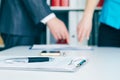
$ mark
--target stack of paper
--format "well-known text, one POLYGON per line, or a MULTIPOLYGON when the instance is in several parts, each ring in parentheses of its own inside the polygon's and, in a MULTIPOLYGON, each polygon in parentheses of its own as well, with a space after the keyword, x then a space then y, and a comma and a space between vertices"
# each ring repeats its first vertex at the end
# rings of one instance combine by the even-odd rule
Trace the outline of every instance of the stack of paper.
POLYGON ((0 69, 4 69, 7 70, 5 69, 10 70, 30 70, 45 71, 57 71, 64 72, 62 71, 67 72, 72 72, 76 71, 79 67, 80 66, 85 62, 87 61, 84 59, 82 59, 78 57, 79 58, 64 57, 58 57, 53 60, 54 61, 49 62, 45 62, 31 63, 10 63, 0 62, 0 69))
POLYGON ((61 51, 72 50, 76 50, 74 51, 79 50, 92 50, 93 48, 89 46, 77 46, 63 45, 33 45, 30 49, 36 50, 40 50, 53 51, 61 51))

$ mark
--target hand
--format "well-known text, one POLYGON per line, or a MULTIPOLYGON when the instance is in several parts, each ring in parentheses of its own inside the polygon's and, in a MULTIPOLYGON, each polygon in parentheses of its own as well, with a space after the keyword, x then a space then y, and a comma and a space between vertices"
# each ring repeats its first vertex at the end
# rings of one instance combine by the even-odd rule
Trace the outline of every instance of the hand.
POLYGON ((67 40, 67 43, 69 43, 69 35, 67 29, 65 25, 62 21, 55 17, 55 18, 52 19, 47 22, 47 26, 48 26, 51 32, 56 40, 61 40, 62 39, 67 40))
POLYGON ((87 40, 89 40, 90 32, 91 34, 92 24, 92 18, 88 16, 84 16, 80 22, 79 23, 77 29, 78 41, 81 42, 85 39, 83 38, 87 38, 87 40))

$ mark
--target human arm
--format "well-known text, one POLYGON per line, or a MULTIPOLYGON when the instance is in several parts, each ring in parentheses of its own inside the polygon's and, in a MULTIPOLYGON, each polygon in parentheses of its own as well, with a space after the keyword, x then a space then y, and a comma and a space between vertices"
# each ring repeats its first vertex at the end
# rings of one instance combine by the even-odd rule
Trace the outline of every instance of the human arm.
POLYGON ((68 44, 69 42, 69 37, 68 32, 64 23, 56 17, 54 13, 52 13, 46 17, 41 21, 42 23, 47 24, 47 25, 49 28, 51 32, 57 41, 60 40, 66 40, 68 44))
POLYGON ((56 17, 54 18, 53 18, 47 22, 47 24, 51 32, 56 40, 62 40, 62 39, 67 41, 68 44, 69 42, 69 35, 66 27, 64 23, 56 17))
POLYGON ((46 2, 46 0, 22 0, 25 6, 25 7, 29 13, 30 17, 32 18, 36 25, 37 24, 40 22, 43 22, 45 25, 46 23, 49 28, 51 32, 55 38, 57 40, 62 39, 66 39, 69 43, 69 39, 68 32, 64 23, 55 16, 47 20, 45 18, 49 16, 52 12, 46 2))
POLYGON ((81 42, 85 39, 83 38, 87 38, 88 41, 91 31, 92 27, 92 22, 93 14, 97 4, 98 4, 99 0, 87 0, 85 10, 82 18, 78 25, 77 29, 77 33, 79 42, 81 42))

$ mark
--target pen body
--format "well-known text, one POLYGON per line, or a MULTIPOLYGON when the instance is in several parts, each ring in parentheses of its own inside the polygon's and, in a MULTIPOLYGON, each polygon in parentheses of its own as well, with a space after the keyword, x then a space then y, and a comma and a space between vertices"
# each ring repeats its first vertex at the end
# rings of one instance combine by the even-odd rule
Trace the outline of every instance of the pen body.
POLYGON ((53 58, 45 57, 26 57, 24 58, 13 58, 5 59, 4 61, 7 63, 30 63, 41 62, 45 62, 53 60, 53 58))
POLYGON ((35 62, 44 62, 49 61, 49 57, 29 57, 28 59, 28 63, 35 62))

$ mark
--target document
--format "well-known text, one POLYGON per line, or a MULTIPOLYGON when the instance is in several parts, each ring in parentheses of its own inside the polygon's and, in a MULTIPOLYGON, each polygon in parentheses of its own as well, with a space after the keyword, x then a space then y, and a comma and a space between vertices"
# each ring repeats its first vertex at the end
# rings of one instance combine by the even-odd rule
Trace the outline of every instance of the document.
POLYGON ((57 44, 53 45, 34 45, 29 49, 36 50, 40 50, 53 51, 64 51, 69 50, 70 52, 70 50, 74 51, 81 50, 93 50, 93 48, 89 46, 76 46, 66 45, 62 45, 57 44))
POLYGON ((34 71, 32 70, 41 71, 48 71, 63 72, 74 72, 79 69, 79 67, 83 65, 86 61, 87 60, 79 57, 57 57, 52 61, 44 62, 30 63, 18 63, 20 62, 12 63, 7 63, 1 59, 0 64, 0 69, 5 70, 23 70, 34 71))

